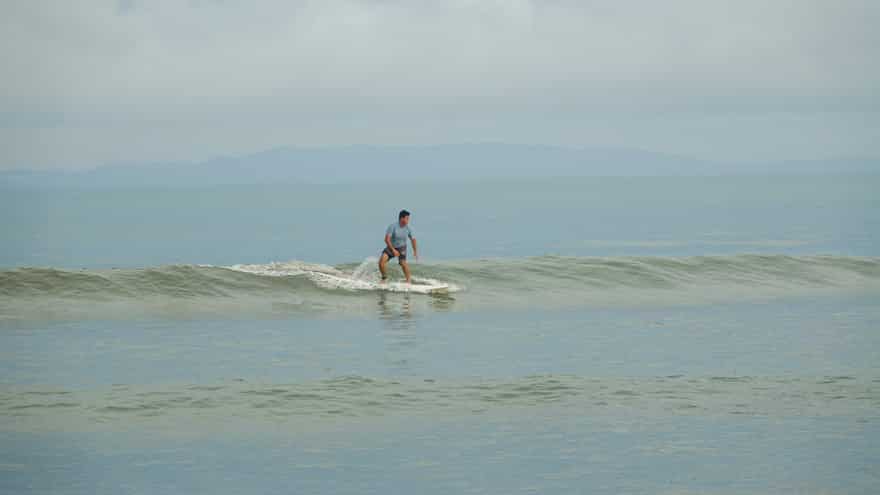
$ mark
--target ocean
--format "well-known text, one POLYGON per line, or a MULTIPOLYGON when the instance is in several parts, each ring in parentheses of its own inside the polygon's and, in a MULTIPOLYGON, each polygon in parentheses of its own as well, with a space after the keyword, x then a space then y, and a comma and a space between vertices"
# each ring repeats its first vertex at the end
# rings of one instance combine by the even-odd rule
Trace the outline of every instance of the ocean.
MULTIPOLYGON (((242 493, 878 493, 880 485, 880 176, 636 177, 172 188, 0 189, 0 493, 242 493), (449 290, 431 295, 378 288, 376 263, 385 229, 406 207, 422 256, 411 264, 414 277, 447 283, 449 290)), ((388 267, 396 282, 403 276, 393 260, 388 267)))

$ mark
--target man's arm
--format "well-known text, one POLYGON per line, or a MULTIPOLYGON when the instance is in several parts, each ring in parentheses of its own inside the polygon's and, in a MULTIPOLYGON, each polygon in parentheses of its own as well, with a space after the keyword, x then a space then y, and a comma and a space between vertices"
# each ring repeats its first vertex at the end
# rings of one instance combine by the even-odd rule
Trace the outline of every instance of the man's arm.
POLYGON ((416 259, 418 259, 418 250, 416 238, 412 237, 410 237, 413 248, 413 252, 415 260, 416 259))
POLYGON ((388 248, 395 256, 399 256, 400 254, 394 247, 391 243, 391 234, 386 234, 385 239, 385 243, 388 248))

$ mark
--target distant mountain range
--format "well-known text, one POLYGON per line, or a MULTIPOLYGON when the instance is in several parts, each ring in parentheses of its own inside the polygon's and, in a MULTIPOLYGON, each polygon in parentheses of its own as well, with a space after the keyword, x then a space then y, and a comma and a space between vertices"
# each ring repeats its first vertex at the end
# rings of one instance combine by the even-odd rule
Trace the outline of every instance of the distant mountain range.
POLYGON ((803 160, 756 163, 740 163, 703 160, 639 150, 607 148, 569 148, 550 146, 482 143, 421 146, 373 146, 363 145, 321 148, 279 148, 252 154, 220 158, 194 163, 166 163, 105 166, 85 171, 30 171, 24 170, 0 172, 0 185, 32 187, 106 187, 143 186, 187 187, 205 185, 304 183, 379 182, 414 180, 520 179, 550 177, 623 176, 685 176, 761 174, 774 175, 809 174, 880 173, 880 160, 871 158, 859 159, 803 160))

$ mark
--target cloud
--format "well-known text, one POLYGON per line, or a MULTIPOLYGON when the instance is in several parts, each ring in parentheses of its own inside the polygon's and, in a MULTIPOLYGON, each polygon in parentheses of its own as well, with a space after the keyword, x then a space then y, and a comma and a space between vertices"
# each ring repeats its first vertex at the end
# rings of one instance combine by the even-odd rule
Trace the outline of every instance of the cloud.
MULTIPOLYGON (((74 161, 121 159, 136 153, 150 157, 193 157, 276 144, 355 142, 366 125, 374 138, 392 142, 462 139, 460 127, 478 133, 473 137, 544 141, 598 126, 585 115, 651 121, 660 113, 684 129, 708 118, 717 124, 777 113, 804 115, 800 126, 806 129, 818 114, 852 114, 876 127, 880 101, 880 68, 873 50, 880 45, 880 4, 872 1, 674 1, 458 0, 190 1, 152 0, 57 2, 39 0, 10 4, 0 26, 4 90, 0 98, 1 123, 9 132, 2 143, 20 161, 59 163, 62 158, 44 150, 58 143, 74 161), (48 128, 31 115, 58 116, 48 128), (281 124, 286 132, 305 133, 297 138, 272 133, 281 124), (441 121, 448 132, 425 122, 441 121), (93 151, 107 135, 102 152, 93 151), (420 125, 431 130, 413 133, 420 125)), ((856 132, 856 149, 878 152, 867 144, 876 132, 869 129, 856 132)), ((831 133, 851 132, 851 121, 835 117, 842 124, 831 133)), ((647 128, 631 139, 641 146, 652 131, 647 128)), ((680 138, 675 151, 688 152, 688 141, 680 138)), ((628 142, 620 132, 612 131, 614 140, 628 142)), ((723 132, 711 139, 724 143, 723 132)))

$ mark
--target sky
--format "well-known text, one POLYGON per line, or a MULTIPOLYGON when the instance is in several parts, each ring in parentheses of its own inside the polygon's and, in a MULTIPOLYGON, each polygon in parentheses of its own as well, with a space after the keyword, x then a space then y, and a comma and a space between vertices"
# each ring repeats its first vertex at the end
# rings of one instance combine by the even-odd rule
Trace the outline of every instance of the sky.
POLYGON ((0 169, 76 169, 129 162, 196 161, 284 146, 409 145, 492 141, 582 147, 625 147, 725 161, 751 161, 840 157, 880 157, 880 2, 873 0, 671 0, 667 1, 601 0, 189 0, 0 0, 0 71, 0 169))

